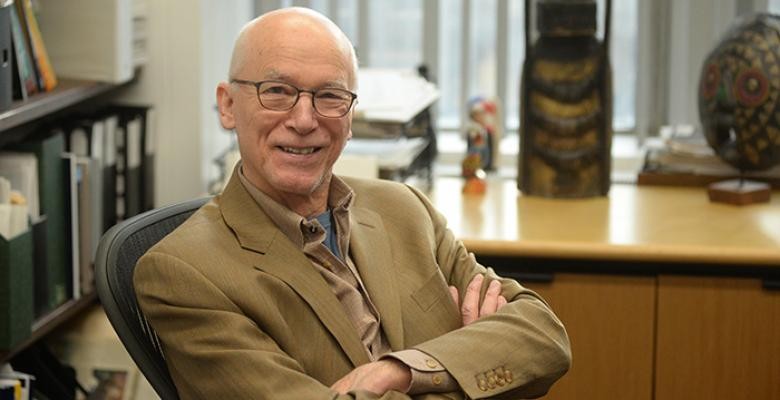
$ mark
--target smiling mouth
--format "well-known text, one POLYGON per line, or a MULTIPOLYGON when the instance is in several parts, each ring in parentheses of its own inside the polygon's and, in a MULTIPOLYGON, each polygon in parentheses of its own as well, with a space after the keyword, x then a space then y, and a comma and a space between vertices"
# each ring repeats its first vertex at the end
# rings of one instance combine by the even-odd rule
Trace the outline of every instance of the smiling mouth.
POLYGON ((278 146, 278 148, 285 152, 290 154, 301 155, 306 155, 314 153, 320 150, 320 147, 310 147, 298 148, 290 147, 278 146))

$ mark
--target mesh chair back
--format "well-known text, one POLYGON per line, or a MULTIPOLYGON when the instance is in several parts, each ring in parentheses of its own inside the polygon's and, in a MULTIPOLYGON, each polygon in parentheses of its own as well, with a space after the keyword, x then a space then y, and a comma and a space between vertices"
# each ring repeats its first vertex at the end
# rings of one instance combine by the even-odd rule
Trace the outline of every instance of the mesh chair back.
POLYGON ((162 400, 177 400, 178 396, 166 365, 159 339, 138 306, 133 285, 133 272, 137 261, 147 250, 177 227, 210 199, 202 198, 149 211, 126 220, 113 227, 101 238, 95 262, 95 273, 97 292, 108 318, 128 352, 162 400))

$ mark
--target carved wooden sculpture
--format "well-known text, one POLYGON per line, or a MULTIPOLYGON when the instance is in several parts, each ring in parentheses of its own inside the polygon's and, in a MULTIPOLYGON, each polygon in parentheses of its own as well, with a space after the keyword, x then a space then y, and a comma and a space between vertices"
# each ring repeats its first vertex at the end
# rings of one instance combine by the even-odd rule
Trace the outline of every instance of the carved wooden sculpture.
POLYGON ((699 105, 700 119, 708 142, 722 159, 741 171, 766 169, 780 162, 780 17, 767 14, 759 14, 734 26, 704 61, 700 82, 699 105))
MULTIPOLYGON (((721 159, 743 172, 749 170, 760 170, 769 168, 780 162, 780 17, 769 14, 758 14, 735 24, 707 57, 703 64, 699 89, 699 112, 704 134, 709 144, 721 159)), ((746 204, 768 201, 770 196, 769 184, 754 182, 745 182, 741 179, 732 182, 726 181, 711 185, 708 190, 711 200, 737 204, 746 204)))
POLYGON ((551 197, 589 197, 607 194, 610 186, 612 115, 611 75, 608 55, 611 0, 606 1, 604 41, 597 40, 597 9, 595 1, 542 0, 537 5, 537 29, 540 37, 532 44, 530 29, 530 0, 525 1, 525 32, 526 52, 521 81, 521 131, 518 187, 524 194, 551 197))

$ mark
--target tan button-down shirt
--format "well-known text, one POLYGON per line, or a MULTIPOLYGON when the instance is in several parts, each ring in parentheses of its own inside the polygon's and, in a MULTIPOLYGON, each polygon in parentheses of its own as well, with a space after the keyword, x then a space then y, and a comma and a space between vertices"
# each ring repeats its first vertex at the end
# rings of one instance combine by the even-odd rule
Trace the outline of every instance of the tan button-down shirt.
POLYGON ((275 201, 258 189, 244 176, 243 171, 239 169, 239 176, 242 183, 252 197, 280 230, 312 261, 312 265, 319 271, 344 308, 347 315, 353 324, 371 360, 375 360, 383 356, 395 358, 409 366, 412 372, 412 381, 408 393, 444 392, 456 390, 458 386, 454 379, 437 360, 422 352, 414 349, 390 353, 390 347, 381 329, 381 318, 371 299, 349 254, 350 228, 350 207, 353 202, 354 193, 344 181, 334 175, 331 181, 328 203, 336 228, 338 249, 343 258, 336 257, 325 245, 326 232, 316 218, 308 220, 275 201))

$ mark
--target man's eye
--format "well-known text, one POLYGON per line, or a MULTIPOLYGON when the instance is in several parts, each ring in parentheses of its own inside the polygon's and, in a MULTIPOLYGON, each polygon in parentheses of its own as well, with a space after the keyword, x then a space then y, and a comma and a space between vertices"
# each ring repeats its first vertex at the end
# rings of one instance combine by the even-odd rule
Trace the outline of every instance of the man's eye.
POLYGON ((268 94, 289 94, 290 92, 289 88, 284 87, 286 86, 276 85, 278 86, 270 86, 263 89, 263 93, 268 94))
POLYGON ((342 100, 347 98, 346 94, 339 91, 331 90, 321 90, 317 92, 317 97, 320 98, 330 100, 342 100))

